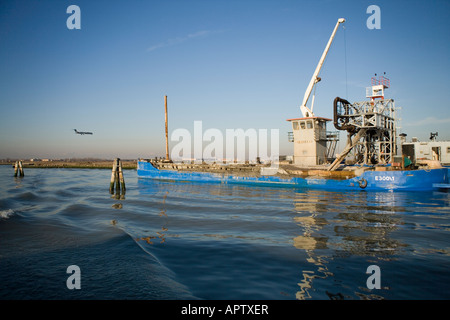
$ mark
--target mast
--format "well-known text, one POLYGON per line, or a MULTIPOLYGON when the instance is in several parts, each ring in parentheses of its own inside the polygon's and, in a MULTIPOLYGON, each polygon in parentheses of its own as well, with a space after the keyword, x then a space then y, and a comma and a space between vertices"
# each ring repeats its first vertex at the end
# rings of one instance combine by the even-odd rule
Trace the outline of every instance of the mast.
POLYGON ((169 155, 168 136, 168 119, 167 102, 167 95, 164 96, 165 106, 165 129, 166 147, 166 161, 168 161, 170 160, 169 155))

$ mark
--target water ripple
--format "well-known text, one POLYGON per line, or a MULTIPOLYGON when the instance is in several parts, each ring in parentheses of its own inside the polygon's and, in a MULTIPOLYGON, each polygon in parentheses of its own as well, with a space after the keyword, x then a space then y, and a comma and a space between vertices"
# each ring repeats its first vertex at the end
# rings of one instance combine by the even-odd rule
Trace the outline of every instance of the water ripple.
POLYGON ((137 179, 136 171, 125 171, 127 193, 119 197, 109 194, 110 170, 44 169, 29 169, 22 179, 8 178, 10 168, 0 167, 5 183, 0 186, 0 262, 2 266, 0 298, 98 298, 169 299, 173 298, 234 299, 448 299, 450 275, 446 267, 450 261, 449 233, 450 229, 449 195, 444 193, 341 192, 288 188, 252 187, 235 185, 167 182, 137 179), (66 277, 65 267, 78 263, 86 275, 82 292, 69 296, 64 285, 66 277), (382 273, 382 288, 375 291, 366 287, 368 265, 378 265, 382 273))

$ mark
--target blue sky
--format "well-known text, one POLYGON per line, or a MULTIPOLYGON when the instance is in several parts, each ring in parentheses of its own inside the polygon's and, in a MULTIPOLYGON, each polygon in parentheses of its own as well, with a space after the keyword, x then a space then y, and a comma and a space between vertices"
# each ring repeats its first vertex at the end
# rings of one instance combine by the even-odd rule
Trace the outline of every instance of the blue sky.
MULTIPOLYGON (((392 83, 385 96, 392 98, 401 109, 401 131, 427 141, 430 132, 439 132, 439 140, 450 139, 450 117, 448 96, 450 43, 450 1, 328 1, 268 0, 102 1, 63 0, 2 1, 0 5, 0 158, 12 157, 74 157, 131 158, 161 156, 165 155, 164 136, 164 95, 168 95, 169 117, 169 134, 178 127, 192 130, 194 121, 203 120, 203 129, 280 129, 280 154, 292 154, 293 146, 287 140, 287 132, 292 130, 286 119, 302 116, 299 108, 307 86, 337 19, 346 18, 345 29, 340 27, 321 73, 322 80, 317 87, 314 112, 319 116, 332 118, 332 102, 337 95, 352 102, 365 100, 365 87, 369 86, 371 76, 385 72, 392 83), (67 7, 74 4, 81 8, 81 30, 70 30, 66 27, 67 7), (381 8, 381 30, 368 30, 366 8, 373 3, 381 8), (73 128, 94 132, 93 136, 74 135, 73 128)), ((332 122, 327 129, 334 130, 332 122)))

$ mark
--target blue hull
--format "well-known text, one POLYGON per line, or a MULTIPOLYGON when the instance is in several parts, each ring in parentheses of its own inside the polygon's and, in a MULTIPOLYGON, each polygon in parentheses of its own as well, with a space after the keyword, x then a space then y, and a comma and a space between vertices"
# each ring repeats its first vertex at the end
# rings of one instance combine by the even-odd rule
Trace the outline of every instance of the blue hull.
POLYGON ((439 190, 444 185, 448 185, 448 169, 444 168, 425 170, 403 171, 366 171, 362 175, 350 179, 342 180, 323 178, 300 178, 296 177, 284 178, 277 176, 270 176, 250 177, 204 172, 181 172, 174 170, 160 170, 154 167, 151 163, 144 161, 138 161, 137 174, 139 178, 146 178, 162 180, 202 182, 259 185, 298 187, 302 187, 318 189, 339 190, 394 191, 428 191, 439 190))

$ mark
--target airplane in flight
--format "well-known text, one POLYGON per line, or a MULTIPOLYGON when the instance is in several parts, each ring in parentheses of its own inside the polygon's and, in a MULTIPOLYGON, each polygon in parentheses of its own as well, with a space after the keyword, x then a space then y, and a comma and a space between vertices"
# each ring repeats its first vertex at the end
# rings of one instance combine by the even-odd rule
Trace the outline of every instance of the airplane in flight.
POLYGON ((77 129, 72 129, 74 130, 76 134, 85 135, 85 134, 89 135, 93 135, 93 133, 91 132, 85 132, 77 131, 77 129))

